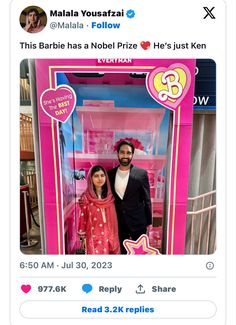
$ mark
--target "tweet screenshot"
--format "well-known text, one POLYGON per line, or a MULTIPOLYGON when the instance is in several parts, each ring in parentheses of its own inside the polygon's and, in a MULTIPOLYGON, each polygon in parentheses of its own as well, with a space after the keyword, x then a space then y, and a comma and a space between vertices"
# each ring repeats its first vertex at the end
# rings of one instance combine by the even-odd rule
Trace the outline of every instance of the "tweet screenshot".
POLYGON ((43 324, 124 324, 226 325, 226 258, 225 153, 225 31, 225 5, 223 1, 191 1, 186 0, 148 1, 68 1, 64 3, 55 0, 34 2, 14 0, 11 4, 11 178, 11 251, 10 316, 12 325, 43 324))

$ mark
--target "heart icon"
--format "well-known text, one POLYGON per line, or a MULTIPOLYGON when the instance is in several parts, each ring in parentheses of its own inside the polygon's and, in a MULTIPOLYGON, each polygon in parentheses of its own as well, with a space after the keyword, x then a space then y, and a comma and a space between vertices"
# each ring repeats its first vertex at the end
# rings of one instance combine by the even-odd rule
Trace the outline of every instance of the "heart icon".
POLYGON ((31 289, 31 285, 27 284, 29 285, 22 285, 21 288, 22 291, 27 294, 31 289))
POLYGON ((55 89, 47 89, 41 94, 40 101, 41 106, 45 113, 50 117, 54 119, 63 123, 67 121, 74 109, 76 104, 76 95, 73 89, 67 85, 61 85, 55 89))
POLYGON ((151 43, 148 41, 142 41, 140 44, 143 49, 146 50, 150 48, 151 43))
POLYGON ((148 90, 151 95, 156 101, 162 105, 172 109, 176 109, 182 101, 187 93, 191 83, 191 75, 189 69, 185 65, 176 63, 168 67, 169 68, 161 67, 156 68, 148 75, 147 82, 147 86, 148 90))

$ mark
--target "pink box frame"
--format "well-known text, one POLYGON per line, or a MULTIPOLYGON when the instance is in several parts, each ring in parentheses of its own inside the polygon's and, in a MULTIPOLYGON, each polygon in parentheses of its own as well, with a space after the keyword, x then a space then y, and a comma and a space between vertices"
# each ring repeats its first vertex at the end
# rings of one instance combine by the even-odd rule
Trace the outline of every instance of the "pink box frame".
MULTIPOLYGON (((184 254, 185 250, 186 222, 188 183, 190 163, 194 91, 195 67, 196 63, 194 59, 133 59, 131 65, 113 64, 105 63, 101 65, 96 59, 40 59, 35 60, 36 70, 36 78, 39 131, 43 196, 44 208, 43 212, 45 225, 46 251, 47 254, 64 254, 64 217, 62 191, 58 128, 58 122, 47 115, 43 110, 40 104, 40 96, 47 88, 56 89, 58 85, 56 83, 56 74, 60 72, 66 73, 83 72, 97 72, 150 73, 155 69, 159 67, 167 68, 174 64, 178 64, 189 69, 191 80, 190 85, 183 99, 176 108, 170 108, 173 112, 172 152, 171 155, 170 178, 170 188, 168 196, 168 208, 167 241, 166 254, 184 254)), ((75 202, 71 202, 71 207, 75 206, 75 202)))

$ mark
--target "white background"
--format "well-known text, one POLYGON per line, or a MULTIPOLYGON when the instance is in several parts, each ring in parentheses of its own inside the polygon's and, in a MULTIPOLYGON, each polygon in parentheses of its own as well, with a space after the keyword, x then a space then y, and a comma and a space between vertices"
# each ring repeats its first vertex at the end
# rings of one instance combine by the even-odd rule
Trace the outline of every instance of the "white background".
MULTIPOLYGON (((235 243, 236 231, 236 211, 235 207, 236 197, 235 184, 236 180, 235 171, 236 162, 235 157, 235 150, 236 134, 235 129, 236 117, 235 112, 236 108, 235 93, 236 86, 235 83, 235 76, 236 72, 235 61, 236 56, 235 49, 235 34, 236 24, 235 26, 236 15, 235 0, 229 0, 227 3, 227 80, 226 88, 227 94, 227 160, 227 212, 227 255, 228 264, 227 267, 227 284, 228 282, 227 291, 228 295, 227 300, 227 324, 232 325, 236 323, 235 312, 235 303, 236 299, 235 294, 235 263, 236 247, 235 243)), ((1 134, 1 193, 0 199, 1 205, 1 242, 0 246, 1 258, 1 275, 0 290, 1 294, 0 321, 3 325, 8 324, 9 314, 8 306, 9 296, 9 238, 10 233, 9 224, 9 204, 14 204, 14 197, 9 201, 9 150, 9 68, 10 70, 9 61, 9 12, 8 1, 4 0, 2 3, 1 28, 1 58, 2 62, 1 67, 2 76, 1 77, 1 102, 2 118, 0 130, 1 134)), ((40 5, 40 1, 31 4, 40 5)), ((23 8, 25 3, 21 0, 23 8)), ((144 6, 148 3, 144 1, 144 6)))

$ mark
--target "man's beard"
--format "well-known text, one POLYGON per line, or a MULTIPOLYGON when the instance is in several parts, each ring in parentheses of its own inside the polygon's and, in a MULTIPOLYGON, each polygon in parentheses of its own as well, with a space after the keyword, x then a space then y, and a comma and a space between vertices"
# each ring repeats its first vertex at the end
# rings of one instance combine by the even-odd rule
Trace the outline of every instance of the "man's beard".
POLYGON ((124 158, 123 158, 119 159, 119 161, 120 165, 124 166, 128 166, 131 162, 132 159, 124 158))

